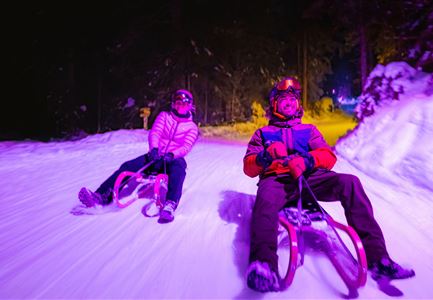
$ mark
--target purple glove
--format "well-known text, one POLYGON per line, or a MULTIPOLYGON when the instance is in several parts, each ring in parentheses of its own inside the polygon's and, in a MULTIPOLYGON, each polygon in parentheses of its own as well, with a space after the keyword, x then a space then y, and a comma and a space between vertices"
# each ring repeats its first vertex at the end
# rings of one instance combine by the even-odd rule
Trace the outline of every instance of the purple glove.
POLYGON ((151 151, 148 152, 148 156, 152 161, 156 161, 161 158, 160 157, 158 148, 152 148, 151 151))
POLYGON ((265 169, 272 163, 273 159, 271 155, 267 150, 264 150, 257 154, 256 158, 256 162, 257 164, 265 169))

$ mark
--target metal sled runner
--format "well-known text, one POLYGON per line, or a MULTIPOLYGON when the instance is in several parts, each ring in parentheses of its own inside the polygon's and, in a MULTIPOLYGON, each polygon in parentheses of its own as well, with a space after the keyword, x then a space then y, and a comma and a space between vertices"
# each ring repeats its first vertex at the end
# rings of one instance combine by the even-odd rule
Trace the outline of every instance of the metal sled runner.
POLYGON ((328 257, 341 278, 350 291, 356 290, 360 287, 365 285, 367 276, 367 262, 364 248, 359 237, 353 228, 335 221, 320 205, 303 176, 299 177, 299 185, 300 197, 297 207, 287 207, 280 211, 279 220, 280 225, 287 231, 290 254, 288 260, 288 265, 286 274, 281 280, 280 285, 282 291, 291 285, 298 265, 303 265, 304 255, 304 246, 306 238, 312 238, 317 248, 324 252, 328 257), (302 184, 306 184, 306 188, 312 196, 312 200, 308 200, 302 199, 302 184), (347 246, 351 245, 351 251, 347 246))

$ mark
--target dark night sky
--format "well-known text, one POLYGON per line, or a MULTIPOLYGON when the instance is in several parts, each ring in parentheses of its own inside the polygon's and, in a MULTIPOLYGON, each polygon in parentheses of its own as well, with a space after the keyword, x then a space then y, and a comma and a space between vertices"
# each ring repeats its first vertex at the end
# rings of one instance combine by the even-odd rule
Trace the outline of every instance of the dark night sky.
MULTIPOLYGON (((8 25, 6 42, 6 65, 8 81, 7 88, 10 93, 4 101, 1 122, 2 133, 0 137, 5 138, 37 136, 42 132, 49 130, 46 96, 50 88, 46 79, 62 68, 66 69, 65 58, 73 56, 87 62, 98 59, 98 52, 107 47, 113 47, 124 38, 124 34, 133 26, 147 33, 141 42, 148 44, 148 48, 163 48, 174 41, 166 38, 168 31, 179 30, 179 34, 189 35, 205 40, 214 27, 237 22, 241 22, 254 29, 260 31, 266 18, 280 18, 281 14, 285 15, 289 12, 295 12, 298 1, 290 1, 286 4, 276 1, 271 5, 266 1, 223 1, 81 1, 56 1, 35 1, 28 4, 20 3, 12 4, 7 10, 8 25), (178 24, 183 28, 176 28, 178 24)), ((284 18, 280 24, 296 26, 290 19, 284 18)), ((88 63, 80 67, 94 73, 93 66, 88 63)), ((75 83, 84 86, 87 82, 81 82, 78 77, 75 83)), ((275 30, 275 35, 279 34, 286 31, 275 30)))
MULTIPOLYGON (((333 27, 332 22, 338 19, 335 14, 342 4, 338 1, 318 0, 272 0, 268 1, 224 0, 217 1, 203 0, 163 0, 159 1, 51 1, 15 2, 3 7, 5 25, 3 38, 5 87, 2 110, 0 139, 24 138, 29 137, 46 139, 59 133, 53 125, 71 111, 72 106, 87 101, 95 119, 96 103, 89 100, 97 98, 98 75, 102 74, 104 99, 109 95, 112 99, 124 96, 124 89, 142 96, 146 87, 138 88, 132 81, 138 78, 145 82, 146 70, 153 70, 163 56, 174 55, 178 49, 193 40, 204 46, 213 45, 212 51, 218 51, 218 40, 214 38, 215 28, 233 31, 240 27, 244 38, 249 35, 288 44, 288 50, 283 54, 287 64, 299 69, 299 56, 296 51, 296 43, 301 39, 304 31, 309 29, 333 27), (53 99, 69 102, 69 106, 54 107, 53 99)), ((368 19, 376 31, 377 23, 373 19, 384 21, 384 4, 401 12, 401 4, 409 1, 399 0, 400 9, 393 1, 384 0, 376 2, 367 2, 373 9, 368 19)), ((341 64, 328 54, 328 58, 335 63, 335 71, 345 67, 356 73, 356 54, 345 55, 345 61, 341 64)), ((324 48, 336 41, 342 42, 342 33, 337 31, 312 38, 318 40, 328 34, 328 39, 315 49, 324 48)), ((258 39, 252 42, 250 51, 258 51, 258 39)), ((362 2, 345 0, 346 8, 362 2)), ((350 16, 343 14, 350 26, 354 22, 350 16)), ((370 56, 371 64, 375 65, 374 56, 370 56)), ((90 132, 94 132, 95 128, 84 128, 90 132)), ((151 95, 158 91, 148 91, 151 95)))

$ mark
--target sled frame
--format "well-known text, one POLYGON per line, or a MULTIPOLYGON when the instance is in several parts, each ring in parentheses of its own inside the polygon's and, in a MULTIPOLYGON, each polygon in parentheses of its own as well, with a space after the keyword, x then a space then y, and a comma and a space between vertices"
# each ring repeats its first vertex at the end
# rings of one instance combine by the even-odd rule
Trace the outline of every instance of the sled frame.
POLYGON ((144 175, 141 170, 136 172, 125 171, 119 174, 115 182, 113 192, 113 200, 119 208, 126 208, 138 199, 141 198, 140 192, 142 188, 153 184, 153 200, 156 206, 160 209, 163 207, 165 200, 165 194, 162 193, 162 191, 167 189, 168 185, 168 174, 144 175), (135 188, 131 195, 129 200, 124 202, 121 197, 121 191, 126 188, 133 178, 138 184, 135 188))
POLYGON ((300 196, 302 193, 302 183, 304 183, 311 194, 313 199, 310 203, 313 207, 306 210, 302 209, 302 202, 301 195, 298 203, 298 207, 287 207, 280 211, 279 218, 279 224, 287 231, 288 235, 290 252, 289 261, 286 274, 280 281, 280 289, 285 290, 292 284, 298 265, 298 257, 300 254, 300 265, 303 265, 303 232, 314 230, 311 226, 313 222, 325 222, 330 227, 337 238, 345 253, 352 258, 357 267, 357 272, 356 276, 350 276, 343 265, 339 262, 335 255, 327 253, 332 264, 343 281, 350 291, 355 290, 365 285, 367 277, 367 261, 364 247, 358 235, 352 227, 345 225, 334 220, 320 205, 304 177, 302 175, 299 179, 300 196), (352 254, 343 241, 337 230, 338 229, 348 235, 356 253, 356 259, 352 254))

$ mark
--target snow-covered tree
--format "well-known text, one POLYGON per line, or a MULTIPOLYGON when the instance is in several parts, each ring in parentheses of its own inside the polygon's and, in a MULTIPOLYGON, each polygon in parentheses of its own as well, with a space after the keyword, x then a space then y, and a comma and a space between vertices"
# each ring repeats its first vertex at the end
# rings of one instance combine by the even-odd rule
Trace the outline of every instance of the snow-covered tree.
POLYGON ((404 94, 416 93, 421 92, 427 94, 429 90, 432 90, 432 74, 424 73, 415 69, 405 62, 392 62, 385 66, 380 64, 377 65, 370 74, 367 81, 364 92, 359 98, 359 103, 355 110, 357 118, 361 120, 375 113, 377 106, 387 105, 393 101, 399 101, 401 96, 404 94), (414 91, 412 82, 416 79, 419 82, 414 91))

